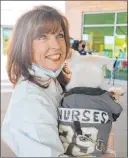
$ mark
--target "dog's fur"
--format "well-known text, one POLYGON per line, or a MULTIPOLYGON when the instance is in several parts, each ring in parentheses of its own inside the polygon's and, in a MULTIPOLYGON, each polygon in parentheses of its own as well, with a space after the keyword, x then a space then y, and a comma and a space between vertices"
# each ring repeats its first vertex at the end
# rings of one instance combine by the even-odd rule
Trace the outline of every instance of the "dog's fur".
MULTIPOLYGON (((66 89, 67 91, 72 88, 77 87, 91 87, 95 88, 97 87, 101 87, 102 84, 104 79, 105 73, 105 68, 106 68, 111 71, 112 71, 113 67, 113 62, 110 58, 102 56, 97 55, 90 55, 82 56, 75 53, 74 53, 69 61, 69 66, 72 73, 71 79, 69 83, 66 87, 66 89)), ((108 90, 113 97, 115 98, 116 102, 119 102, 120 96, 124 95, 124 91, 122 87, 112 87, 108 89, 108 90)))
POLYGON ((104 71, 105 66, 110 70, 112 70, 113 66, 113 61, 109 58, 103 56, 93 55, 79 56, 75 54, 74 54, 69 62, 69 66, 72 73, 72 76, 70 81, 66 88, 68 90, 75 87, 91 87, 95 88, 100 86, 101 87, 104 77, 104 71))

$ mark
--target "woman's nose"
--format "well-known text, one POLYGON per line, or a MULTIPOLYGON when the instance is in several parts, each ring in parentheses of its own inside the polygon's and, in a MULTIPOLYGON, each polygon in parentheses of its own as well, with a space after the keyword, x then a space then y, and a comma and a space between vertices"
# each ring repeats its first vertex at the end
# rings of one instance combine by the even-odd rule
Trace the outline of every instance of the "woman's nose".
POLYGON ((56 37, 51 37, 50 42, 50 48, 53 49, 57 50, 60 49, 60 43, 56 37))

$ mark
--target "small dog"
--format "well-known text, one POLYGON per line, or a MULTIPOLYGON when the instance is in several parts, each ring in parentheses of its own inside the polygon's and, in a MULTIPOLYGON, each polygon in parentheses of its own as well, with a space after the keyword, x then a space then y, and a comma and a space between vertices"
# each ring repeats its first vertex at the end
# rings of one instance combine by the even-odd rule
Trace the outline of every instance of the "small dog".
POLYGON ((108 58, 96 55, 79 56, 74 54, 69 62, 69 66, 72 73, 70 81, 66 87, 67 91, 64 95, 59 108, 59 132, 60 138, 63 144, 66 154, 72 156, 100 156, 106 153, 107 147, 107 143, 109 134, 112 126, 112 122, 116 121, 123 109, 119 104, 115 102, 114 97, 117 101, 119 97, 122 94, 120 89, 116 88, 109 89, 109 92, 101 88, 102 83, 104 78, 104 68, 106 65, 108 69, 111 70, 113 66, 112 60, 108 58))
POLYGON ((126 93, 124 93, 124 89, 121 87, 112 87, 107 90, 111 93, 110 94, 113 98, 116 103, 119 103, 120 99, 120 96, 122 96, 126 93))

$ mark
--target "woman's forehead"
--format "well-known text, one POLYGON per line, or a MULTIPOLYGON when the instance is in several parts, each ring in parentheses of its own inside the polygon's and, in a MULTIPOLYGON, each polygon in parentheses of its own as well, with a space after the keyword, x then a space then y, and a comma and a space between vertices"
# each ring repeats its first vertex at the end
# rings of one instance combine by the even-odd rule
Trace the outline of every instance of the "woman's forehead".
POLYGON ((60 22, 56 21, 46 21, 48 22, 43 22, 36 26, 38 27, 35 28, 35 32, 36 36, 39 36, 45 34, 53 34, 61 32, 65 32, 64 31, 62 27, 60 22))
POLYGON ((54 34, 64 32, 62 28, 60 28, 55 31, 53 31, 53 29, 48 32, 47 30, 46 33, 44 29, 44 34, 54 34))

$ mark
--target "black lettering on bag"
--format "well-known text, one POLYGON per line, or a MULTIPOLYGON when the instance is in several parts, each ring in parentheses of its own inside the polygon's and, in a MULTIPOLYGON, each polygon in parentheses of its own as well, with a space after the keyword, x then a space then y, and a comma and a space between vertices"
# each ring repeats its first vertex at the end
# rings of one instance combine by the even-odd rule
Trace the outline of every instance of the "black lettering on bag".
POLYGON ((64 113, 64 120, 68 120, 70 116, 70 110, 65 110, 64 113))
POLYGON ((83 112, 83 114, 84 118, 87 118, 85 119, 82 119, 82 121, 90 121, 90 118, 86 116, 86 113, 89 113, 90 115, 90 111, 86 110, 83 112))
POLYGON ((97 122, 99 121, 98 116, 99 112, 94 112, 94 121, 97 122))
POLYGON ((77 111, 73 110, 72 113, 72 120, 75 121, 79 121, 79 117, 78 117, 80 114, 80 112, 76 110, 77 111))
POLYGON ((103 117, 108 115, 104 112, 102 112, 102 116, 103 120, 101 120, 102 125, 103 123, 107 123, 105 121, 107 120, 103 117))
POLYGON ((62 110, 59 109, 59 120, 62 120, 62 110))

